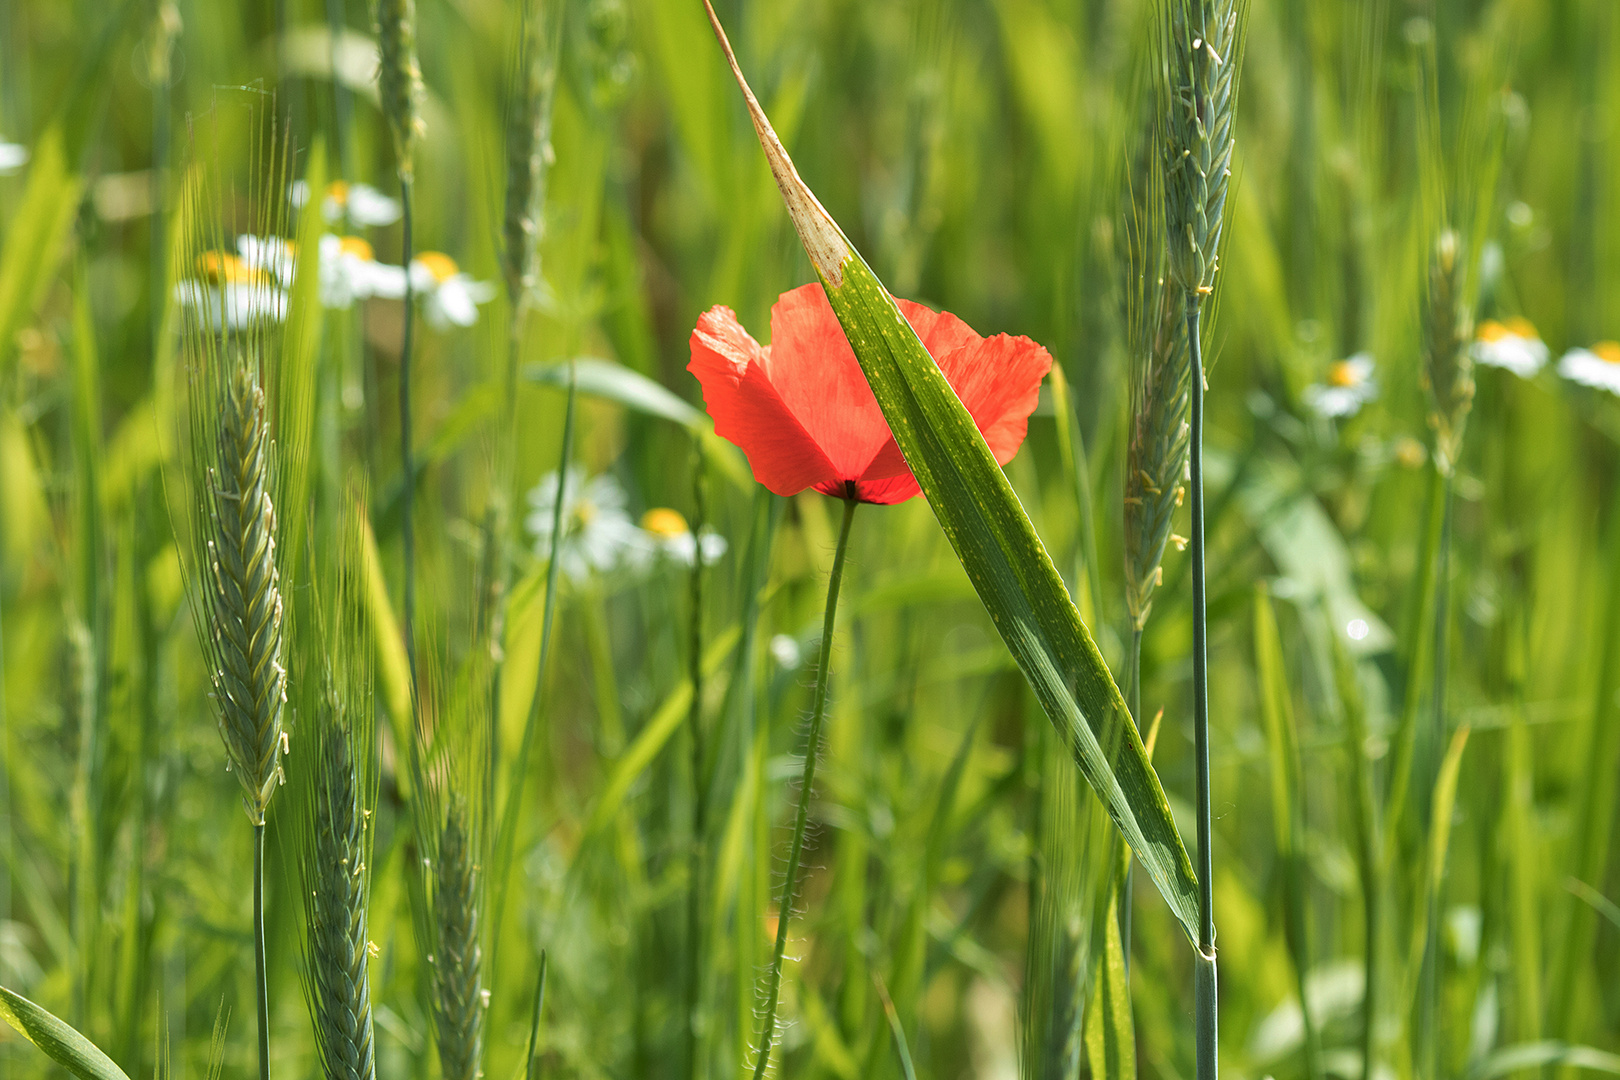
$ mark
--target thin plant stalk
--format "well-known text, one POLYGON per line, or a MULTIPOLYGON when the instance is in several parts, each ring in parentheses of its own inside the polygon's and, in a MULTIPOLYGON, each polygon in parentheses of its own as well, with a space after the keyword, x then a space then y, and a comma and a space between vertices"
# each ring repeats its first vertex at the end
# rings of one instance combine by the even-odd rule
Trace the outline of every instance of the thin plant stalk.
POLYGON ((412 440, 411 379, 414 315, 414 283, 410 270, 413 254, 411 181, 402 170, 400 177, 402 216, 402 263, 406 267, 402 342, 400 359, 399 394, 400 453, 403 483, 401 510, 403 550, 403 632, 410 672, 413 707, 418 695, 417 654, 414 634, 415 618, 415 549, 413 519, 414 490, 416 481, 412 440))
POLYGON ((829 581, 810 724, 806 742, 798 805, 788 861, 777 911, 777 930, 773 958, 767 974, 766 999, 762 1017, 760 1039, 753 1076, 755 1080, 762 1080, 767 1070, 775 1032, 776 1014, 792 904, 797 888, 822 725, 824 720, 829 681, 829 666, 838 599, 853 516, 858 503, 854 498, 846 498, 837 546, 829 581))
POLYGON ((1206 575, 1202 438, 1204 418, 1204 380, 1200 337, 1201 303, 1190 293, 1187 326, 1191 365, 1191 427, 1190 444, 1191 534, 1194 716, 1197 834, 1196 868, 1199 882, 1199 954, 1195 972, 1197 1067, 1198 1080, 1215 1080, 1218 1071, 1217 976, 1214 936, 1211 835, 1212 831, 1208 699, 1206 575))
POLYGON ((707 856, 707 786, 704 782, 707 750, 703 727, 704 680, 702 658, 703 632, 703 560, 701 537, 706 515, 702 447, 694 441, 694 516, 690 526, 695 545, 689 583, 689 675, 692 691, 689 721, 693 794, 687 921, 688 949, 685 994, 685 1043, 687 1063, 686 1076, 691 1080, 698 1076, 702 1050, 702 968, 704 957, 702 928, 707 856))
POLYGON ((558 555, 561 543, 568 471, 571 464, 577 396, 577 366, 570 360, 568 391, 558 472, 558 488, 552 511, 551 547, 548 556, 541 634, 536 680, 517 755, 511 765, 511 777, 496 839, 498 849, 496 861, 497 875, 492 923, 498 927, 503 916, 511 861, 514 848, 524 785, 538 721, 555 616, 559 565, 558 555))
POLYGON ((269 1080, 269 1016, 264 907, 264 885, 263 878, 264 864, 265 825, 262 820, 253 824, 253 936, 255 967, 256 1013, 258 1041, 258 1067, 259 1080, 269 1080))
MULTIPOLYGON (((1442 479, 1442 516, 1437 559, 1432 653, 1434 662, 1432 695, 1431 748, 1434 764, 1433 776, 1437 777, 1446 737, 1446 705, 1449 616, 1449 583, 1451 538, 1453 511, 1453 479, 1449 471, 1442 479)), ((1428 891, 1425 909, 1425 944, 1422 967, 1418 1060, 1420 1076, 1437 1077, 1439 1000, 1439 898, 1437 888, 1428 891)), ((1430 821, 1430 830, 1441 827, 1440 822, 1430 821)))

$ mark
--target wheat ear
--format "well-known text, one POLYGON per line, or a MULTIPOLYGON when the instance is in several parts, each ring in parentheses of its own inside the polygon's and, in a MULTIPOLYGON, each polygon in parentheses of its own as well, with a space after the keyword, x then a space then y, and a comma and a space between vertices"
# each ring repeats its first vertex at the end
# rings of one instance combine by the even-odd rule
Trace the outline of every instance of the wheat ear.
POLYGON ((1171 536, 1172 518, 1185 499, 1191 426, 1187 418, 1191 385, 1191 369, 1183 338, 1185 307, 1182 291, 1174 282, 1161 282, 1144 290, 1149 302, 1131 346, 1133 369, 1131 423, 1129 433, 1124 513, 1126 601, 1135 634, 1144 630, 1151 610, 1153 594, 1162 577, 1161 561, 1171 536))
POLYGON ((251 364, 239 363, 220 394, 214 463, 207 472, 209 525, 204 574, 207 602, 210 665, 220 731, 232 768, 243 787, 246 812, 256 827, 265 824, 265 811, 281 779, 281 757, 285 749, 282 719, 286 682, 282 659, 282 601, 276 564, 276 518, 271 495, 270 440, 264 414, 264 396, 251 364))
POLYGON ((1458 233, 1447 228, 1437 239, 1429 262, 1424 325, 1424 380, 1431 397, 1430 423, 1436 432, 1435 465, 1448 479, 1453 474, 1459 456, 1467 417, 1471 410, 1475 387, 1471 354, 1467 346, 1472 330, 1471 315, 1463 297, 1462 262, 1458 233))
POLYGON ((375 1064, 368 966, 367 911, 369 876, 369 807, 357 740, 351 706, 334 691, 328 693, 327 710, 314 751, 315 794, 314 817, 305 856, 308 993, 323 1073, 327 1080, 375 1080, 375 1064))
POLYGON ((376 11, 379 59, 378 78, 379 103, 393 139, 398 170, 403 181, 407 183, 413 178, 414 145, 420 131, 417 106, 422 93, 421 73, 416 59, 414 0, 378 0, 376 11))
POLYGON ((485 1005, 482 983, 482 955, 479 939, 479 911, 482 891, 481 878, 466 802, 459 796, 452 795, 447 805, 432 872, 433 896, 431 917, 433 921, 432 992, 441 1069, 444 1080, 473 1080, 480 1076, 485 1005))

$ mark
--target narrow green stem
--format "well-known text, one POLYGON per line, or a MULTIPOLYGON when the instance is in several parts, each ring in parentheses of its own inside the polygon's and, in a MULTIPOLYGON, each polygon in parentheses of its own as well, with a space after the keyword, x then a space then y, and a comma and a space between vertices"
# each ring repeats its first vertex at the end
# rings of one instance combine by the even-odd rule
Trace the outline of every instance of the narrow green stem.
POLYGON ((796 893, 829 683, 829 666, 838 598, 853 515, 858 504, 854 498, 846 498, 840 531, 829 581, 810 725, 806 742, 799 798, 789 856, 777 913, 777 930, 773 959, 767 975, 766 1000, 754 1073, 754 1080, 762 1080, 767 1070, 775 1031, 775 1021, 792 904, 796 893))
POLYGON ((707 749, 702 722, 704 681, 702 664, 703 624, 703 564, 701 534, 706 513, 702 447, 694 441, 694 515, 691 526, 694 545, 689 587, 690 611, 688 658, 692 692, 689 721, 693 794, 687 921, 688 949, 686 980, 686 1076, 693 1080, 700 1074, 702 1032, 702 970, 704 958, 702 930, 707 841, 707 786, 704 782, 707 749))
POLYGON ((560 458, 557 471, 558 485, 552 512, 551 544, 548 559, 540 644, 535 683, 517 755, 511 764, 511 776, 497 836, 498 852, 493 923, 498 926, 503 916, 524 785, 528 770, 538 720, 555 616, 567 478, 571 464, 577 395, 577 367, 570 361, 568 392, 560 458))
POLYGON ((1206 607, 1206 549, 1204 529, 1203 444, 1204 381, 1200 336, 1201 308, 1196 298, 1189 302, 1187 318, 1191 373, 1190 475, 1191 505, 1190 539, 1193 604, 1193 669, 1197 834, 1198 839, 1197 862, 1200 913, 1199 952, 1195 974, 1197 1080, 1216 1080, 1218 1072, 1217 1048, 1218 1030, 1215 937, 1212 888, 1211 813, 1206 607))
POLYGON ((403 632, 410 671, 413 706, 417 698, 417 660, 414 634, 415 618, 415 548, 413 522, 414 491, 416 480, 412 442, 411 371, 414 317, 414 290, 411 272, 413 231, 410 182, 402 172, 400 179, 402 210, 402 258, 406 272, 403 333, 399 378, 399 415, 402 476, 403 586, 403 632))
POLYGON ((537 1080, 540 1073, 540 1048, 539 1037, 548 970, 548 953, 542 949, 531 1021, 531 1028, 528 1046, 525 1080, 537 1080))
MULTIPOLYGON (((1442 480, 1442 514, 1436 571, 1434 620, 1432 646, 1434 664, 1432 697, 1430 790, 1437 778, 1446 741, 1446 698, 1448 657, 1450 553, 1453 511, 1453 477, 1447 473, 1442 480)), ((1425 945, 1421 971, 1420 1040, 1417 1057, 1418 1075, 1426 1080, 1438 1080, 1438 972, 1439 898, 1437 889, 1429 889, 1425 915, 1425 945)), ((1428 825, 1430 831, 1441 827, 1441 823, 1431 820, 1428 825)))
POLYGON ((265 934, 263 869, 264 855, 265 825, 261 822, 253 825, 253 866, 254 870, 253 893, 253 932, 256 979, 256 1008, 258 1039, 259 1080, 269 1080, 269 1014, 265 934))

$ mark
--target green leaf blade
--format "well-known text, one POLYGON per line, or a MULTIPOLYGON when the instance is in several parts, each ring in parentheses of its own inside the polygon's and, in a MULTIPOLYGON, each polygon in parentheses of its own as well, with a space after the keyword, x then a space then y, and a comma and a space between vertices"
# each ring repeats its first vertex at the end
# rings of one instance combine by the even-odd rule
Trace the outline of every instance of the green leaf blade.
POLYGON ((25 998, 0 986, 0 1017, 40 1050, 81 1080, 130 1080, 123 1070, 82 1034, 49 1012, 25 998))

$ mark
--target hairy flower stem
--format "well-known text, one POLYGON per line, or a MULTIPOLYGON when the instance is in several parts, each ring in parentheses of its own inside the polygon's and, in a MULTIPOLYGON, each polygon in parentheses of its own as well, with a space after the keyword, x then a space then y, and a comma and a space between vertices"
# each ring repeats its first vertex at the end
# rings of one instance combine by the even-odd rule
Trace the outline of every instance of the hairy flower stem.
POLYGON ((261 820, 253 825, 253 863, 254 867, 253 898, 254 909, 253 922, 258 1050, 259 1080, 269 1080, 269 1011, 265 935, 263 867, 264 859, 265 825, 261 820))
POLYGON ((810 725, 807 735, 799 798, 789 856, 777 913, 777 930, 773 959, 767 975, 766 999, 753 1080, 762 1080, 767 1070, 775 1032, 776 1014, 792 904, 796 893, 829 682, 829 667, 837 604, 853 516, 858 503, 852 497, 846 497, 840 531, 829 581, 810 725))
POLYGON ((410 269, 413 256, 411 181, 403 167, 400 173, 402 216, 402 260, 406 270, 402 340, 399 379, 399 410, 402 493, 401 513, 403 544, 403 632, 410 672, 413 712, 418 701, 417 659, 414 635, 415 617, 415 548, 413 524, 413 504, 416 479, 412 444, 411 403, 411 369, 414 317, 414 287, 410 269))
POLYGON ((1195 975, 1197 1080, 1215 1080, 1218 1072, 1217 1047, 1217 981, 1212 887, 1211 812, 1207 650, 1206 569, 1202 440, 1204 417, 1204 377, 1200 338, 1201 304, 1194 293, 1189 298, 1187 325, 1191 365, 1191 429, 1190 442, 1191 536, 1193 607, 1194 718, 1199 899, 1199 954, 1195 975))

